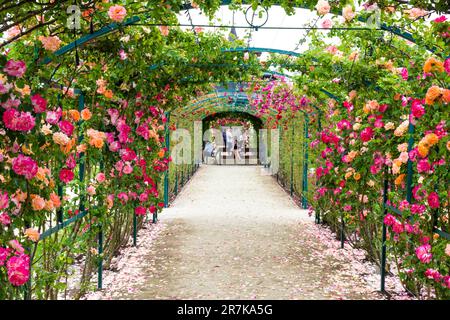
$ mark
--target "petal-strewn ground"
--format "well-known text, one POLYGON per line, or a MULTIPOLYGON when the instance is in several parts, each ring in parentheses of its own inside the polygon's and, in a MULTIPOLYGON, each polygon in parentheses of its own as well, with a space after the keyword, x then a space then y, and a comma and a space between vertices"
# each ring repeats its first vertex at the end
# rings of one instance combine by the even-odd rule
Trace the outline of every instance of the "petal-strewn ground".
MULTIPOLYGON (((259 166, 202 166, 172 205, 160 215, 160 222, 155 225, 148 224, 140 231, 138 248, 127 247, 113 264, 118 272, 105 271, 104 291, 89 294, 86 299, 385 299, 379 292, 379 276, 374 265, 364 261, 363 252, 349 247, 340 250, 340 244, 329 230, 314 223, 305 210, 301 210, 277 184, 271 176, 265 175, 259 166)), ((393 293, 395 298, 406 298, 396 277, 387 277, 387 289, 393 293)))

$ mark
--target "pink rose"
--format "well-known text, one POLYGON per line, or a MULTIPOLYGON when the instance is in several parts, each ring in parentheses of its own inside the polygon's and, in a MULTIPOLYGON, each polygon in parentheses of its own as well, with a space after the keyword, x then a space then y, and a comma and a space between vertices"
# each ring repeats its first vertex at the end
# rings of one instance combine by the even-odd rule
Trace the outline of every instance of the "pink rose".
POLYGON ((121 146, 119 142, 117 141, 113 141, 113 142, 109 144, 109 150, 112 152, 117 152, 120 148, 121 146))
POLYGON ((324 19, 322 22, 321 26, 323 27, 321 28, 330 29, 333 25, 333 24, 331 20, 329 19, 324 19))
POLYGON ((447 58, 444 63, 444 66, 446 73, 450 75, 450 58, 447 58))
POLYGON ((6 213, 5 212, 0 214, 0 224, 4 224, 2 225, 7 226, 10 224, 11 224, 11 220, 10 216, 6 213))
POLYGON ((117 196, 120 201, 121 199, 122 204, 126 203, 128 201, 128 197, 127 193, 123 192, 120 192, 117 196))
POLYGON ((105 180, 105 174, 101 172, 96 175, 96 179, 99 183, 103 183, 105 180))
POLYGON ((31 158, 30 157, 19 154, 17 157, 12 160, 12 166, 13 170, 16 174, 25 176, 26 180, 31 180, 37 174, 38 170, 38 166, 36 162, 31 158))
POLYGON ((9 204, 9 199, 8 192, 4 191, 0 191, 0 210, 2 210, 8 208, 9 204))
POLYGON ((147 209, 145 207, 139 206, 135 208, 135 214, 138 216, 144 216, 146 213, 147 209))
POLYGON ((46 121, 50 124, 54 125, 54 124, 58 123, 58 122, 62 115, 62 111, 61 108, 59 108, 55 111, 47 111, 46 114, 46 121))
POLYGON ((59 177, 61 181, 67 184, 68 183, 74 179, 74 174, 70 169, 64 168, 60 170, 59 177))
POLYGON ((439 198, 438 194, 436 192, 432 192, 428 195, 427 202, 428 200, 428 204, 431 208, 435 208, 435 209, 439 208, 440 205, 439 198))
POLYGON ((87 189, 87 191, 88 195, 93 196, 96 194, 96 190, 94 186, 90 185, 89 185, 87 189))
POLYGON ((431 247, 429 244, 425 244, 421 246, 417 248, 416 248, 415 252, 418 259, 423 263, 428 263, 431 261, 432 257, 431 251, 431 247))
POLYGON ((11 253, 9 248, 0 247, 0 266, 4 266, 9 255, 11 253))
POLYGON ((319 15, 324 15, 330 12, 330 6, 328 2, 324 0, 319 0, 315 7, 319 15))
POLYGON ((421 103, 421 100, 416 99, 412 102, 411 111, 413 116, 417 118, 421 118, 425 113, 425 109, 421 103))
POLYGON ((14 240, 10 240, 8 243, 16 252, 21 254, 24 253, 24 249, 20 243, 15 239, 14 240))
POLYGON ((372 139, 374 132, 373 134, 373 129, 370 127, 366 127, 368 128, 363 129, 360 134, 361 140, 364 142, 370 141, 372 139))
POLYGON ((431 166, 427 159, 421 159, 417 164, 417 169, 419 173, 427 173, 431 170, 431 166))
POLYGON ((21 78, 24 74, 26 71, 26 66, 24 61, 19 61, 9 60, 3 69, 4 72, 11 76, 21 78))
POLYGON ((38 94, 36 94, 31 97, 31 100, 35 113, 42 113, 46 110, 47 104, 47 103, 46 99, 45 99, 38 94))
POLYGON ((139 196, 139 200, 140 202, 144 202, 148 200, 148 195, 145 191, 143 194, 142 192, 139 196))
POLYGON ((128 163, 124 166, 123 171, 126 174, 131 174, 133 171, 133 167, 129 164, 128 163))
POLYGON ((30 273, 30 260, 28 255, 23 254, 11 257, 6 264, 8 273, 8 281, 15 286, 20 286, 24 284, 28 281, 30 273))
POLYGON ((3 120, 5 127, 13 131, 21 131, 26 132, 32 130, 35 126, 35 118, 28 112, 21 112, 12 108, 7 110, 3 114, 3 120))
POLYGON ((127 13, 126 9, 122 6, 118 5, 114 5, 110 7, 108 11, 108 15, 112 21, 120 22, 123 21, 127 13))
POLYGON ((354 18, 356 14, 353 10, 352 6, 350 5, 348 5, 344 7, 342 11, 342 14, 346 21, 350 21, 354 18))
POLYGON ((121 149, 120 152, 121 157, 123 161, 131 161, 135 159, 136 157, 136 153, 132 150, 128 148, 126 149, 121 149))
POLYGON ((70 122, 65 120, 59 122, 58 126, 62 132, 66 134, 66 135, 70 137, 73 133, 74 129, 74 125, 70 122))
POLYGON ((68 169, 74 169, 76 165, 76 161, 72 153, 68 158, 67 158, 65 163, 68 169))

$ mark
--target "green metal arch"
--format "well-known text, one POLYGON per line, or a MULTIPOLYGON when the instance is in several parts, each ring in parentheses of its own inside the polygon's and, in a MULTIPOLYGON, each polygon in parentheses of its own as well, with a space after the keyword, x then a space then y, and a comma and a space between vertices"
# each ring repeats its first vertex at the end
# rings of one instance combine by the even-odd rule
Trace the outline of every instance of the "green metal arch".
MULTIPOLYGON (((127 26, 131 26, 141 21, 141 16, 134 16, 121 23, 112 23, 105 26, 95 32, 83 36, 54 52, 54 56, 60 56, 94 39, 116 31, 120 28, 127 26)), ((387 25, 383 23, 380 26, 381 30, 387 31, 414 43, 418 43, 414 37, 411 33, 406 32, 397 27, 392 27, 387 25)), ((47 64, 52 61, 52 57, 47 57, 40 61, 40 64, 47 64)), ((190 4, 186 4, 180 9, 194 9, 190 4)), ((221 2, 221 5, 227 5, 231 3, 231 0, 226 0, 221 2)), ((306 9, 311 10, 307 6, 296 5, 293 7, 306 9)), ((342 12, 336 10, 335 14, 342 15, 342 12)), ((146 18, 151 15, 147 13, 142 17, 146 18)), ((363 22, 367 21, 360 17, 358 19, 363 22)), ((427 49, 434 52, 433 48, 427 49)))

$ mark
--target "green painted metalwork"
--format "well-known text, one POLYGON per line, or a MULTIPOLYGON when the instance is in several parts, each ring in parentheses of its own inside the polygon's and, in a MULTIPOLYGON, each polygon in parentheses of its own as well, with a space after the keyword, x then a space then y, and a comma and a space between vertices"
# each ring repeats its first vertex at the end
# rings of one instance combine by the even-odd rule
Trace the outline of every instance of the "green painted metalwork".
POLYGON ((84 211, 82 212, 81 212, 77 215, 70 218, 60 223, 53 227, 46 230, 45 232, 41 233, 39 240, 41 241, 55 233, 63 229, 69 225, 84 217, 88 214, 88 211, 84 211))
MULTIPOLYGON (((412 200, 412 190, 413 168, 413 164, 410 158, 408 156, 407 167, 406 189, 406 199, 410 204, 412 200)), ((411 122, 412 116, 412 114, 410 114, 409 118, 408 135, 409 133, 408 146, 408 155, 413 148, 414 140, 413 136, 414 132, 414 128, 415 130, 413 123, 411 122)))
MULTIPOLYGON (((170 112, 165 112, 165 116, 167 120, 165 124, 165 141, 166 153, 169 154, 170 152, 170 133, 169 126, 170 116, 170 112)), ((169 168, 165 171, 164 180, 164 207, 167 208, 169 203, 169 168)))
POLYGON ((301 54, 293 51, 290 51, 272 48, 252 47, 237 47, 235 48, 229 48, 221 49, 222 52, 258 52, 260 53, 265 52, 281 54, 283 55, 296 56, 296 57, 301 56, 301 54))
MULTIPOLYGON (((381 292, 385 292, 385 285, 386 263, 386 250, 387 230, 386 225, 383 220, 382 223, 382 246, 381 250, 380 273, 381 277, 380 284, 380 290, 381 292)), ((387 180, 388 172, 387 167, 385 167, 384 174, 383 198, 384 210, 383 219, 384 221, 384 218, 387 214, 387 209, 386 204, 388 197, 387 198, 388 188, 388 178, 387 180)))
POLYGON ((137 244, 137 216, 133 211, 133 246, 136 246, 137 244))
POLYGON ((295 126, 293 126, 292 129, 291 141, 290 150, 291 148, 290 157, 290 195, 292 198, 293 194, 293 173, 293 151, 295 128, 295 126))
POLYGON ((307 209, 308 204, 306 195, 308 191, 308 175, 309 147, 308 143, 309 135, 309 117, 307 113, 305 113, 304 126, 304 155, 303 170, 302 197, 302 207, 303 209, 307 209))
POLYGON ((98 252, 99 256, 98 267, 98 272, 97 287, 98 289, 102 289, 102 285, 103 281, 102 282, 103 270, 103 256, 102 258, 103 252, 103 231, 101 223, 99 227, 98 238, 98 252))

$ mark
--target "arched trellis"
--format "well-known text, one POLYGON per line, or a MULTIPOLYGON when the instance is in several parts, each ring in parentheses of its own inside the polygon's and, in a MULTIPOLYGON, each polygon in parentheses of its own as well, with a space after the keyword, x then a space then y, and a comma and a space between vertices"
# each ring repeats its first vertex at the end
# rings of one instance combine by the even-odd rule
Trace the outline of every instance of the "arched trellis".
MULTIPOLYGON (((307 191, 307 176, 308 156, 307 152, 308 148, 308 142, 307 144, 308 134, 308 128, 309 116, 310 114, 303 110, 299 110, 304 114, 305 120, 305 144, 306 156, 303 160, 304 177, 303 182, 303 191, 307 191), (306 180, 306 185, 304 184, 306 180)), ((247 48, 235 48, 234 52, 241 51, 249 51, 258 52, 258 50, 264 50, 264 48, 249 48, 253 50, 250 50, 247 48)), ((271 52, 279 54, 290 54, 290 52, 282 50, 274 49, 266 49, 266 52, 271 52)), ((330 97, 334 99, 339 101, 340 99, 331 93, 324 89, 320 90, 330 97)), ((305 192, 302 195, 302 205, 305 209, 307 205, 305 196, 305 192)), ((320 125, 320 110, 317 106, 311 105, 318 111, 319 117, 319 127, 320 125)), ((225 106, 218 103, 215 105, 217 109, 223 108, 225 106)), ((150 69, 157 69, 159 65, 150 66, 150 69)), ((233 52, 233 50, 229 49, 224 49, 223 52, 233 52)), ((168 148, 171 146, 167 143, 170 141, 166 138, 166 147, 168 148)), ((166 113, 167 118, 169 119, 171 113, 166 113)), ((168 194, 166 188, 164 188, 165 194, 168 194)), ((101 280, 101 273, 99 270, 99 277, 101 280)), ((109 33, 106 29, 104 34, 109 33)), ((291 55, 299 56, 295 53, 291 55)), ((75 42, 75 47, 77 46, 77 42, 75 42)), ((243 110, 239 112, 248 112, 243 110)), ((165 131, 168 132, 167 126, 165 131)), ((245 101, 241 104, 245 105, 245 101)), ((130 25, 134 25, 131 22, 130 25)), ((96 37, 91 37, 92 39, 96 37)), ((156 218, 156 215, 153 217, 156 218)), ((99 286, 101 287, 101 283, 99 286)), ((66 51, 69 52, 70 50, 66 51)))
MULTIPOLYGON (((141 16, 137 15, 130 18, 121 23, 111 23, 92 33, 82 36, 71 43, 54 52, 54 58, 65 54, 84 44, 89 42, 97 38, 116 31, 123 27, 136 25, 144 20, 151 15, 147 13, 141 16)), ((384 23, 379 26, 379 30, 385 31, 417 44, 417 41, 414 35, 395 26, 390 26, 384 23)), ((182 6, 181 10, 195 9, 190 2, 182 6)), ((44 64, 48 64, 53 60, 52 57, 46 57, 39 63, 44 64)), ((306 9, 310 10, 312 8, 300 5, 294 5, 295 8, 306 9)), ((227 5, 231 4, 232 0, 223 0, 220 5, 227 5)), ((342 15, 342 11, 338 10, 334 10, 333 13, 337 15, 342 15)), ((358 21, 364 22, 367 20, 359 16, 358 21)), ((428 50, 434 52, 434 48, 428 48, 428 50)), ((156 26, 159 24, 153 24, 156 26)))

